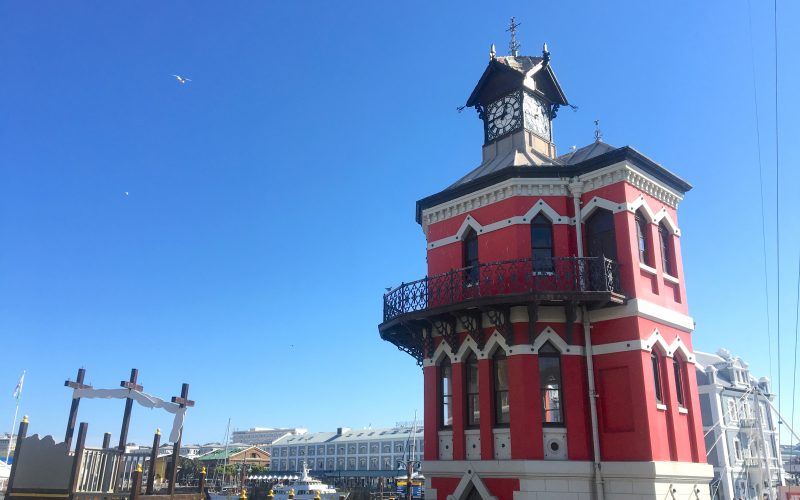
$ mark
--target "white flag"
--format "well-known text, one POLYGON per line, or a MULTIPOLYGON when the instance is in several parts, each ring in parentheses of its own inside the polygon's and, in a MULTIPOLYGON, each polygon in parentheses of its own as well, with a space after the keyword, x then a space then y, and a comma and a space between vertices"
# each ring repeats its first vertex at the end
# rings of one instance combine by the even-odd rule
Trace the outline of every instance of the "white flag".
POLYGON ((25 371, 23 371, 23 373, 20 378, 15 388, 13 393, 13 397, 19 402, 24 382, 25 371))

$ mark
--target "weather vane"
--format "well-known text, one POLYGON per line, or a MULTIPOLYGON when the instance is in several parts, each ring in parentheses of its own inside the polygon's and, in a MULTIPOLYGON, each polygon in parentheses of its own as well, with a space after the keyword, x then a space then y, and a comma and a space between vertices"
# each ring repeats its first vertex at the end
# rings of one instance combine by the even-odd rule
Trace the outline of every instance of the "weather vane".
POLYGON ((506 31, 511 32, 511 39, 509 45, 510 54, 515 57, 518 56, 518 52, 520 47, 520 43, 517 40, 516 36, 517 32, 517 28, 522 24, 517 23, 513 15, 510 19, 510 23, 509 27, 506 31))
POLYGON ((596 142, 601 142, 602 140, 602 135, 599 123, 600 123, 599 118, 598 120, 594 120, 595 128, 596 126, 595 131, 594 133, 596 142))

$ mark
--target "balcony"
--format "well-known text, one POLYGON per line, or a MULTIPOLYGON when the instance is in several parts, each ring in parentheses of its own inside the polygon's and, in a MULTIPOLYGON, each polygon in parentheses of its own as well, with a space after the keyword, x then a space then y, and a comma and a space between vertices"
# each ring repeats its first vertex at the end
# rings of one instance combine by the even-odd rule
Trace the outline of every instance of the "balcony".
MULTIPOLYGON (((464 268, 402 284, 384 295, 383 323, 379 327, 382 337, 394 343, 404 350, 408 350, 407 342, 391 334, 399 327, 405 328, 409 323, 424 321, 447 314, 453 315, 465 310, 504 307, 534 303, 547 305, 586 304, 597 308, 610 302, 620 304, 625 298, 620 289, 618 265, 615 261, 602 257, 568 257, 543 260, 524 259, 485 263, 468 268, 464 268)), ((411 353, 419 359, 419 345, 411 353)))

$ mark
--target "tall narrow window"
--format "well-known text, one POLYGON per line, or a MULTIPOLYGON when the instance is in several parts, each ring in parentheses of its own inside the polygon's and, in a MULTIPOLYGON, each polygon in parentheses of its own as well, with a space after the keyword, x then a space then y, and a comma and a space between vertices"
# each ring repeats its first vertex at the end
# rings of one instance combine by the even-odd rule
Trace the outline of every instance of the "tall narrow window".
POLYGON ((479 279, 478 237, 477 234, 473 229, 470 229, 464 238, 464 254, 463 258, 465 271, 465 279, 468 284, 477 284, 479 279))
POLYGON ((614 216, 610 211, 602 209, 597 209, 586 222, 587 244, 587 248, 589 256, 598 257, 602 256, 617 261, 616 241, 614 221, 614 216))
POLYGON ((639 258, 640 262, 646 265, 651 265, 646 236, 647 234, 647 223, 643 216, 638 212, 636 212, 635 218, 637 233, 637 237, 639 253, 639 258))
POLYGON ((440 425, 444 428, 452 427, 452 366, 447 358, 440 366, 440 391, 441 395, 440 416, 440 425))
POLYGON ((538 214, 531 222, 531 253, 533 261, 533 267, 534 271, 543 272, 553 272, 553 237, 552 224, 549 219, 542 214, 538 214))
POLYGON ((675 276, 670 251, 670 237, 669 232, 663 224, 659 224, 659 237, 663 268, 664 273, 675 276))
POLYGON ((660 368, 660 361, 658 356, 654 350, 651 354, 651 360, 653 376, 654 384, 655 395, 657 403, 663 404, 663 396, 661 379, 660 368))
POLYGON ((509 392, 507 359, 505 355, 502 351, 498 350, 493 357, 494 404, 495 408, 495 425, 504 425, 510 423, 509 392))
POLYGON ((478 361, 475 355, 471 353, 465 361, 466 381, 467 427, 475 427, 479 426, 480 422, 479 382, 478 381, 478 361))
POLYGON ((558 350, 553 347, 551 343, 547 342, 539 349, 539 368, 542 402, 542 421, 545 426, 552 425, 563 425, 564 421, 562 384, 560 360, 560 354, 558 350))
POLYGON ((680 407, 685 407, 685 401, 684 396, 683 383, 681 373, 681 364, 676 356, 673 361, 674 374, 676 391, 677 400, 680 407))

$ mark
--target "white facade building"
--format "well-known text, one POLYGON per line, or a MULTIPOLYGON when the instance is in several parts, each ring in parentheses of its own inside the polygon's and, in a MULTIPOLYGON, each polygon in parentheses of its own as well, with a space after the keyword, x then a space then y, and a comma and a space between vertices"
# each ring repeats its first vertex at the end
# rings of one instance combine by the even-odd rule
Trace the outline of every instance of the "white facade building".
POLYGON ((747 364, 722 348, 716 355, 695 351, 697 379, 708 461, 714 468, 714 478, 711 484, 712 499, 737 500, 742 499, 757 500, 778 498, 777 486, 783 484, 783 469, 778 446, 779 442, 778 419, 769 402, 774 399, 767 377, 757 380, 749 375, 747 364))
POLYGON ((336 432, 321 432, 286 436, 276 441, 268 448, 272 455, 271 471, 300 471, 304 460, 308 463, 309 468, 320 473, 330 474, 334 473, 341 476, 397 476, 400 463, 408 460, 413 446, 412 460, 418 462, 422 461, 423 443, 423 427, 401 426, 390 428, 352 430, 340 427, 336 432))
POLYGON ((262 428, 256 427, 245 430, 234 430, 232 433, 232 442, 260 446, 269 445, 281 438, 288 435, 301 435, 307 433, 307 429, 301 428, 262 428))

